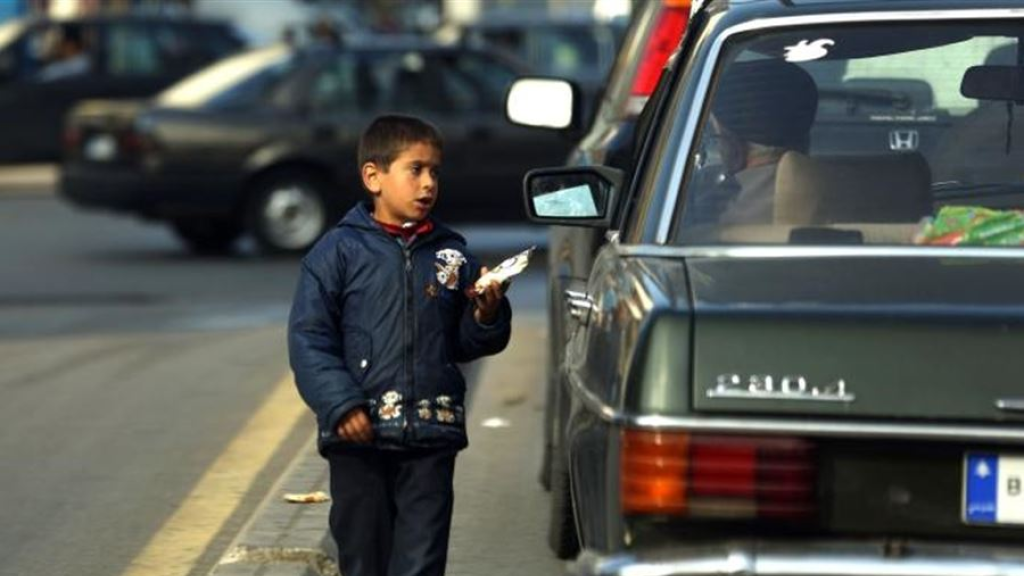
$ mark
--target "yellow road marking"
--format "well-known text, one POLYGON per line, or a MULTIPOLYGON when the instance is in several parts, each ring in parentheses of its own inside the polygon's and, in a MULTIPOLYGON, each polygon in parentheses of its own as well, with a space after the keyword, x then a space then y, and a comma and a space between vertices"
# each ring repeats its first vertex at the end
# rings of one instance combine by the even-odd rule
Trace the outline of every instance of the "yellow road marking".
POLYGON ((124 572, 123 576, 183 576, 188 574, 213 538, 232 514, 258 474, 268 462, 277 448, 307 409, 297 394, 291 374, 280 380, 252 418, 205 473, 190 493, 124 572))

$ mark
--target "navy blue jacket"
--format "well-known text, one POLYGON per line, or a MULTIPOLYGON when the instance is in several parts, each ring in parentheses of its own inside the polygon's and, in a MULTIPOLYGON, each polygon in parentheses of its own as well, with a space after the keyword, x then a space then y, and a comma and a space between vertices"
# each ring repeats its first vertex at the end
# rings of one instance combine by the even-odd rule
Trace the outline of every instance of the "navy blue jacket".
POLYGON ((504 298, 495 324, 483 327, 473 318, 473 306, 463 292, 479 275, 479 265, 467 252, 464 238, 437 222, 432 230, 408 243, 387 233, 373 219, 366 206, 360 203, 317 243, 304 258, 289 321, 289 356, 300 395, 316 414, 319 431, 319 447, 322 454, 345 444, 335 431, 342 416, 355 407, 367 407, 373 427, 376 448, 436 447, 461 449, 467 445, 464 401, 467 384, 456 364, 502 351, 510 338, 511 307, 504 298))

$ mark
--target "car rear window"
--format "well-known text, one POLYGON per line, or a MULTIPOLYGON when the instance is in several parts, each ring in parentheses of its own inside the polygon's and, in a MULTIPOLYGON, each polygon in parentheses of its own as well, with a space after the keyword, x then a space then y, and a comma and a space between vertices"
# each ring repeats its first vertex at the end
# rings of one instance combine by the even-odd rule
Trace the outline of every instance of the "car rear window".
POLYGON ((173 85, 158 96, 157 101, 162 106, 184 108, 240 104, 265 93, 269 86, 274 85, 293 68, 295 61, 293 51, 283 46, 274 47, 256 50, 229 57, 203 69, 173 85))
POLYGON ((1024 116, 1024 94, 1006 93, 1015 75, 1024 72, 1024 24, 1017 21, 962 23, 865 24, 765 31, 736 37, 723 48, 688 167, 674 236, 680 244, 865 244, 1024 246, 1024 116))

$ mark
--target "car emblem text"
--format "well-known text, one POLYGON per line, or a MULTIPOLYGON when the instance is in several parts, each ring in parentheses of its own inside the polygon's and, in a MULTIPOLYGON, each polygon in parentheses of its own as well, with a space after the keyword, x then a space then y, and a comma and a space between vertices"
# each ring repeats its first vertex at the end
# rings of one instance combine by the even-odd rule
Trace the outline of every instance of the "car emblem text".
POLYGON ((778 378, 771 375, 756 374, 745 376, 738 374, 722 374, 717 376, 715 385, 707 390, 707 398, 762 399, 849 403, 855 401, 855 395, 848 390, 845 380, 840 378, 821 385, 811 385, 804 376, 785 376, 778 378))

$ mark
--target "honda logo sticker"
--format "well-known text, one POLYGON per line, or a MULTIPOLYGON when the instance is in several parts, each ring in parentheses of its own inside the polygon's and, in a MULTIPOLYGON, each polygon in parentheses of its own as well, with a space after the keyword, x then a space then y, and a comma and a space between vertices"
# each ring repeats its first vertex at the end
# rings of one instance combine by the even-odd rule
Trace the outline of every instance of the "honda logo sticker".
POLYGON ((892 151, 915 151, 919 148, 920 139, 918 130, 893 130, 889 132, 889 146, 892 151))

